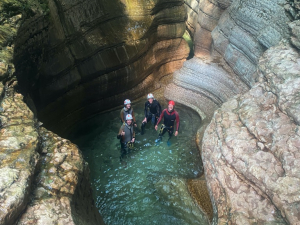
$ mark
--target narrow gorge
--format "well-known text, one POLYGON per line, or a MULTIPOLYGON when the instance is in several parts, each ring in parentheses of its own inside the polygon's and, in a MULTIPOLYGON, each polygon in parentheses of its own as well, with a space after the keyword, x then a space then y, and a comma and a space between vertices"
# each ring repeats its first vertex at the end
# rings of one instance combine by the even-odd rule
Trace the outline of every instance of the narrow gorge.
MULTIPOLYGON (((1 0, 0 5, 0 121, 1 127, 0 150, 0 224, 104 224, 92 195, 89 164, 84 160, 81 150, 66 137, 79 124, 96 115, 119 107, 126 97, 136 101, 150 92, 163 93, 165 99, 170 99, 196 112, 200 117, 196 135, 196 142, 203 161, 204 176, 186 181, 185 187, 212 224, 300 224, 300 154, 300 97, 300 4, 299 0, 93 0, 1 0)), ((165 184, 157 182, 160 189, 165 184)), ((175 178, 172 184, 180 184, 175 178)), ((149 220, 144 224, 153 224, 149 220)))

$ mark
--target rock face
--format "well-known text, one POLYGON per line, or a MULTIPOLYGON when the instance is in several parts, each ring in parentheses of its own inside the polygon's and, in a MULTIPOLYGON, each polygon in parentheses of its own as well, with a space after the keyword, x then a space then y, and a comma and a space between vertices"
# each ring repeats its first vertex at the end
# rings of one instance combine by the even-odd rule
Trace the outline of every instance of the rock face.
POLYGON ((0 171, 1 175, 0 182, 0 224, 12 224, 17 218, 22 210, 24 210, 29 200, 30 193, 35 170, 38 159, 37 149, 38 143, 38 133, 35 126, 34 116, 23 101, 22 95, 16 93, 11 89, 2 85, 1 88, 1 112, 0 116, 1 126, 0 149, 0 171))
POLYGON ((23 101, 23 96, 14 91, 15 82, 11 87, 1 85, 1 110, 0 119, 1 123, 0 152, 0 194, 1 198, 0 203, 0 224, 55 224, 59 223, 64 224, 103 224, 102 220, 93 202, 88 177, 89 170, 78 148, 67 140, 59 137, 43 128, 40 128, 33 114, 23 101))
POLYGON ((88 165, 83 160, 81 153, 77 147, 69 141, 60 137, 41 127, 40 132, 42 143, 39 152, 41 156, 40 163, 39 172, 35 179, 35 187, 32 198, 24 213, 18 222, 19 225, 32 224, 104 224, 95 207, 88 179, 89 175, 88 165))
POLYGON ((37 15, 29 20, 25 21, 19 30, 15 50, 14 60, 19 83, 29 102, 31 97, 37 110, 39 117, 48 128, 61 131, 78 121, 96 113, 122 104, 125 98, 136 98, 145 94, 150 88, 154 89, 159 87, 158 81, 160 77, 171 73, 182 65, 189 53, 188 44, 181 38, 186 30, 185 26, 186 12, 183 0, 167 1, 156 0, 148 1, 137 1, 117 0, 105 1, 89 0, 83 1, 49 0, 48 15, 37 15))
POLYGON ((233 70, 250 88, 254 83, 257 77, 255 73, 257 64, 260 57, 265 50, 275 45, 283 38, 288 38, 289 36, 288 22, 290 21, 286 15, 284 7, 281 5, 286 1, 278 0, 248 1, 236 0, 231 2, 232 3, 222 15, 217 26, 212 33, 214 48, 230 66, 233 70))
MULTIPOLYGON (((202 118, 211 118, 215 109, 228 99, 239 93, 244 93, 252 86, 257 79, 257 68, 258 60, 265 50, 275 45, 284 37, 289 37, 289 28, 288 23, 289 19, 286 15, 283 2, 278 0, 249 1, 235 0, 231 1, 220 0, 216 1, 202 0, 196 8, 194 0, 194 11, 198 13, 197 24, 194 19, 190 19, 196 28, 194 33, 195 51, 195 55, 201 59, 193 59, 185 63, 183 68, 176 72, 172 83, 167 86, 165 94, 166 98, 172 99, 189 106, 198 111, 202 118)), ((294 33, 298 30, 294 28, 294 33)))
POLYGON ((299 198, 300 166, 299 160, 300 144, 299 132, 300 104, 298 95, 299 91, 300 60, 299 53, 288 44, 282 42, 279 46, 270 48, 259 61, 259 70, 262 82, 258 83, 248 92, 243 95, 239 95, 224 104, 215 114, 204 135, 202 153, 206 176, 213 202, 214 210, 218 215, 218 224, 230 223, 237 224, 299 224, 300 220, 298 216, 300 212, 299 198))
POLYGON ((202 59, 194 58, 193 59, 186 61, 181 69, 175 72, 173 78, 173 82, 166 87, 165 93, 165 97, 188 106, 192 108, 198 112, 203 120, 211 118, 213 114, 213 112, 231 97, 237 94, 248 90, 247 86, 237 77, 229 74, 229 73, 217 64, 212 62, 206 64, 202 59))

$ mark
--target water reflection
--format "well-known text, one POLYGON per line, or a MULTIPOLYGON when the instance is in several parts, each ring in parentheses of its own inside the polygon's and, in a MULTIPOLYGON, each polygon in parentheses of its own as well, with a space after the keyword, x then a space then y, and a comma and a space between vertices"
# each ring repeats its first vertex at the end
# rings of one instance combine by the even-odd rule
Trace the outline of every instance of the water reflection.
MULTIPOLYGON (((120 163, 120 143, 116 137, 120 127, 119 110, 114 111, 99 115, 79 125, 75 131, 71 134, 70 139, 79 146, 90 166, 92 184, 97 206, 107 225, 134 224, 176 224, 184 225, 209 224, 206 218, 192 200, 187 189, 186 178, 196 178, 202 171, 200 156, 195 143, 195 135, 200 123, 200 118, 196 113, 187 108, 180 106, 175 108, 179 113, 181 121, 179 135, 171 139, 171 147, 166 144, 169 135, 165 135, 162 141, 159 145, 154 144, 158 134, 151 123, 147 125, 144 136, 140 134, 140 127, 136 131, 136 141, 135 148, 124 158, 124 162, 120 163)), ((144 100, 133 104, 139 127, 144 117, 143 112, 144 100)), ((166 106, 166 102, 161 101, 162 107, 166 106)))

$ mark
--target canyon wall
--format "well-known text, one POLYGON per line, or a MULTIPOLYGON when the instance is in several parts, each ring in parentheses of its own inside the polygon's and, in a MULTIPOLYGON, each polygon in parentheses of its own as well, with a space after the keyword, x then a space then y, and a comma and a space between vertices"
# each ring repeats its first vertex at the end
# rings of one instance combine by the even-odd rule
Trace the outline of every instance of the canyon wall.
MULTIPOLYGON (((243 93, 251 88, 257 80, 257 72, 256 72, 258 61, 263 52, 272 46, 276 45, 282 38, 287 38, 291 35, 288 24, 290 20, 285 10, 286 1, 278 0, 249 1, 237 0, 233 1, 223 0, 201 0, 195 10, 198 14, 197 21, 190 19, 196 28, 194 33, 195 55, 198 59, 193 59, 185 63, 182 69, 176 71, 172 83, 167 86, 165 94, 166 98, 176 100, 177 102, 185 104, 197 110, 202 118, 211 118, 213 111, 217 109, 221 104, 238 93, 243 93)), ((197 1, 193 1, 195 5, 197 1)))
POLYGON ((300 104, 298 95, 300 78, 300 53, 288 43, 284 42, 270 49, 259 59, 259 73, 261 82, 256 83, 251 90, 243 95, 238 95, 231 99, 215 112, 213 118, 204 135, 202 153, 207 183, 211 194, 218 224, 222 224, 230 222, 234 224, 300 224, 299 215, 300 211, 299 198, 300 194, 299 183, 299 174, 300 170, 299 163, 300 141, 299 132, 300 104))
POLYGON ((134 99, 146 94, 150 90, 160 88, 159 79, 179 69, 189 53, 189 47, 182 37, 185 31, 186 10, 183 0, 167 1, 158 0, 144 1, 133 0, 135 1, 120 0, 102 1, 98 0, 88 1, 49 0, 49 7, 47 13, 37 15, 25 21, 19 29, 14 54, 14 61, 19 84, 28 104, 37 112, 39 118, 48 129, 62 132, 71 125, 96 113, 122 104, 125 98, 134 99))
MULTIPOLYGON (((298 94, 299 90, 300 65, 299 50, 300 28, 299 19, 299 3, 295 1, 237 1, 230 1, 203 1, 199 1, 198 22, 194 35, 196 58, 186 61, 183 67, 174 73, 173 82, 166 87, 165 94, 166 98, 175 100, 196 110, 203 119, 202 128, 198 133, 198 139, 202 154, 206 179, 214 210, 213 224, 299 224, 299 171, 298 160, 300 141, 298 132, 300 111, 298 94)), ((201 189, 194 185, 193 189, 201 189)))

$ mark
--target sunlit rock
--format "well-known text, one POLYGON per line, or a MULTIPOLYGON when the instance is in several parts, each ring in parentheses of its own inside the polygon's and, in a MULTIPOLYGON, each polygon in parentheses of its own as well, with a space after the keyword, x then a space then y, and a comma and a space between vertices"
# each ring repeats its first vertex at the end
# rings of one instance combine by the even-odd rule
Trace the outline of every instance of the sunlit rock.
POLYGON ((280 45, 269 49, 259 61, 259 71, 264 81, 253 86, 251 90, 243 95, 239 95, 224 104, 215 114, 204 135, 202 153, 205 169, 206 177, 211 194, 214 208, 219 224, 231 222, 237 224, 260 223, 284 223, 295 224, 299 223, 298 215, 300 210, 299 201, 299 177, 300 165, 298 156, 300 143, 299 134, 299 100, 296 93, 299 93, 299 85, 297 85, 299 78, 299 53, 288 44, 282 42, 280 45))
POLYGON ((23 101, 23 96, 13 91, 12 88, 2 86, 2 97, 0 105, 1 114, 0 115, 1 127, 0 134, 0 171, 1 175, 0 182, 0 224, 13 224, 16 220, 22 210, 24 210, 28 203, 35 170, 39 157, 36 151, 38 146, 38 133, 35 127, 35 122, 33 114, 23 101))

